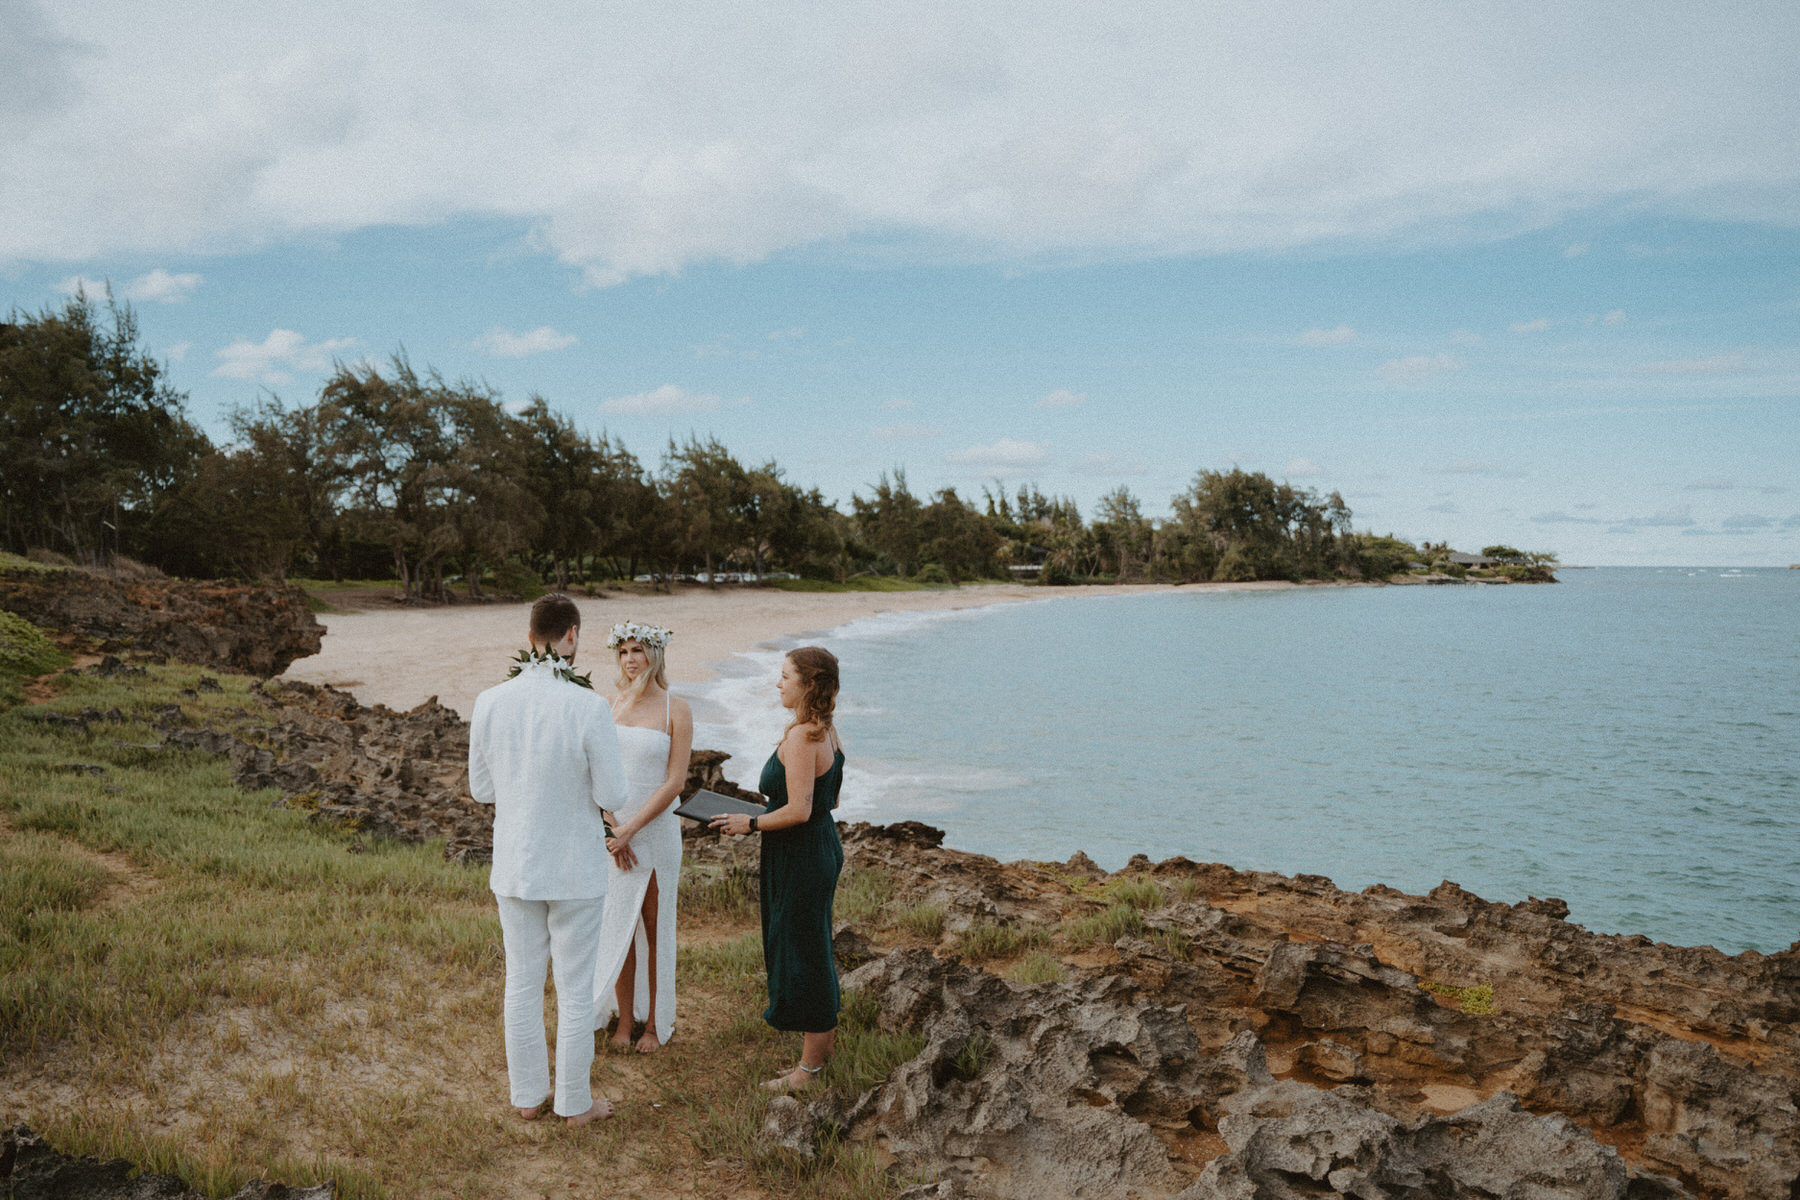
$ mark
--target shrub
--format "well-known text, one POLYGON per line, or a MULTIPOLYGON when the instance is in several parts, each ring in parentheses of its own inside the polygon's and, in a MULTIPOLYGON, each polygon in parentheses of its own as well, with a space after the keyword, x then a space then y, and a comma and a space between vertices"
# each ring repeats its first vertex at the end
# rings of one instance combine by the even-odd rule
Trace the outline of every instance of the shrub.
POLYGON ((921 567, 914 575, 915 581, 922 584, 945 585, 953 582, 948 572, 942 565, 935 563, 928 563, 921 567))
POLYGON ((1110 884, 1103 890, 1103 896, 1113 903, 1124 904, 1139 910, 1148 910, 1160 907, 1165 902, 1161 888, 1153 881, 1142 878, 1130 880, 1121 879, 1110 884))

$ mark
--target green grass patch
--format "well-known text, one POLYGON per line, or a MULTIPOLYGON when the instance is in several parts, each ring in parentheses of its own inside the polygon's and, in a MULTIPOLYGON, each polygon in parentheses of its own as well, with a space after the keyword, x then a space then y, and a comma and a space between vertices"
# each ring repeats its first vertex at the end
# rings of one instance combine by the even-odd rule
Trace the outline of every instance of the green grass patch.
POLYGON ((984 1031, 977 1029, 971 1033, 951 1058, 949 1066, 952 1074, 963 1081, 972 1081, 978 1077, 992 1057, 994 1046, 990 1038, 984 1031))
POLYGON ((736 920, 745 919, 758 912, 760 902, 760 886, 758 876, 747 868, 736 864, 697 863, 688 858, 683 863, 679 884, 678 912, 692 915, 709 915, 736 920))
POLYGON ((1011 958, 1028 950, 1040 948, 1048 943, 1049 937, 1046 931, 1035 929, 1024 929, 1012 924, 979 922, 956 934, 956 952, 972 962, 1011 958))
POLYGON ((933 940, 941 937, 945 929, 946 913, 942 906, 933 902, 924 902, 907 907, 894 914, 893 924, 900 929, 917 937, 933 940))
POLYGON ((858 576, 842 582, 810 579, 768 579, 762 585, 785 591, 809 593, 874 592, 880 593, 931 590, 956 586, 951 584, 932 585, 891 576, 858 576))
POLYGON ((1111 945, 1121 937, 1141 934, 1144 928, 1140 909, 1125 903, 1115 903, 1105 910, 1065 923, 1063 930, 1065 938, 1072 947, 1079 948, 1092 945, 1111 945))
POLYGON ((1494 1011, 1494 992, 1492 986, 1485 984, 1463 987, 1426 980, 1421 980, 1418 986, 1423 990, 1456 1001, 1461 1011, 1471 1015, 1488 1015, 1494 1011))
POLYGON ((1053 982, 1061 982, 1064 977, 1064 968, 1059 959, 1046 950, 1034 950, 1011 969, 1006 976, 1011 980, 1023 984, 1032 985, 1053 982))
POLYGON ((893 879, 888 872, 879 868, 861 868, 851 872, 841 878, 834 901, 834 915, 859 927, 878 927, 881 923, 883 909, 892 897, 894 889, 893 879))
POLYGON ((10 706, 22 702, 24 681, 65 668, 71 661, 69 655, 54 644, 45 632, 20 615, 0 610, 0 706, 10 706))
POLYGON ((1148 911, 1162 906, 1166 901, 1163 891, 1157 883, 1148 879, 1138 878, 1116 880, 1105 887, 1102 892, 1103 898, 1113 904, 1124 904, 1141 911, 1148 911))
POLYGON ((704 981, 741 991, 760 989, 764 986, 765 972, 760 931, 751 931, 729 942, 682 947, 677 962, 677 973, 680 980, 704 981))

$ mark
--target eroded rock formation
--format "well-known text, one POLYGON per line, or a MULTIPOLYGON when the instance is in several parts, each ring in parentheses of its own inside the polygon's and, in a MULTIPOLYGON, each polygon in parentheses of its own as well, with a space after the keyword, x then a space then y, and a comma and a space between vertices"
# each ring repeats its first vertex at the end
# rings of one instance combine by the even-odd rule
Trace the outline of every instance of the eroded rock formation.
MULTIPOLYGON (((203 1200, 204 1194, 190 1187, 179 1176, 153 1173, 133 1174, 138 1169, 127 1160, 65 1155, 48 1146, 24 1124, 0 1132, 0 1186, 11 1200, 203 1200)), ((311 1188, 299 1188, 257 1179, 233 1194, 230 1200, 331 1200, 337 1191, 330 1182, 311 1188)))
POLYGON ((41 627, 76 633, 110 651, 136 650, 201 665, 267 677, 282 673, 295 660, 319 652, 324 632, 297 587, 161 579, 125 581, 75 569, 0 570, 0 609, 17 613, 41 627))
MULTIPOLYGON (((886 914, 840 932, 847 984, 879 999, 881 1024, 921 1035, 926 1048, 866 1095, 773 1102, 768 1138, 803 1154, 829 1129, 878 1143, 903 1170, 928 1173, 939 1197, 1126 1196, 1215 1200, 1531 1197, 1540 1200, 1797 1200, 1800 1187, 1800 950, 1732 955, 1583 930, 1555 898, 1498 905, 1448 883, 1421 897, 1378 886, 1352 894, 1324 880, 1141 857, 1109 874, 1079 853, 1066 863, 1002 862, 944 847, 941 831, 910 823, 844 826, 847 883, 860 871, 880 874, 886 914), (1003 977, 1021 949, 983 964, 966 960, 999 943, 1053 950, 1062 979, 1028 986, 1003 977), (942 935, 912 931, 894 915, 929 907, 942 913, 942 935), (1109 913, 1118 931, 1100 939, 1075 932, 1109 913)), ((162 722, 168 742, 229 754, 244 786, 280 788, 287 802, 372 832, 407 838, 444 837, 451 855, 476 861, 486 854, 490 815, 466 797, 467 726, 433 702, 407 713, 365 707, 333 689, 283 682, 262 688, 264 711, 228 730, 195 729, 173 708, 162 722)), ((754 838, 691 842, 696 859, 754 874, 754 838)), ((689 785, 725 790, 721 758, 704 754, 689 785)))

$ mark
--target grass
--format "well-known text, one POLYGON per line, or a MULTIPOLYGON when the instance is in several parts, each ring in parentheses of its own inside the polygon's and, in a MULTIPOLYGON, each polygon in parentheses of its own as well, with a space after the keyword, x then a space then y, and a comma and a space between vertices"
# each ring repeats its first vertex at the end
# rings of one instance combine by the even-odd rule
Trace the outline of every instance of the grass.
POLYGON ((935 940, 941 937, 945 928, 946 913, 942 906, 934 902, 924 902, 899 910, 893 917, 893 926, 922 939, 935 940))
POLYGON ((1045 950, 1034 950, 1009 971, 1007 977, 1016 982, 1029 985, 1062 981, 1064 974, 1063 964, 1055 955, 1045 950))
POLYGON ((1102 897, 1113 904, 1122 904, 1141 911, 1148 911, 1162 906, 1166 901, 1161 888, 1152 879, 1118 879, 1102 889, 1102 897))
POLYGON ((1140 909, 1122 901, 1091 915, 1066 922, 1063 927, 1063 933, 1070 946, 1077 949, 1094 945, 1111 945, 1121 937, 1140 934, 1144 929, 1140 909))
POLYGON ((956 934, 956 952, 972 962, 1012 958, 1025 951, 1042 947, 1050 940, 1046 931, 1034 929, 1022 929, 1016 925, 980 922, 956 934))
POLYGON ((707 916, 735 920, 749 919, 757 913, 760 901, 758 876, 745 867, 734 864, 701 864, 685 858, 679 883, 678 912, 696 917, 707 916))
POLYGON ((854 576, 842 582, 810 579, 767 579, 762 585, 790 592, 821 593, 866 592, 896 592, 953 589, 959 585, 948 582, 930 583, 890 576, 854 576))
POLYGON ((1485 984, 1464 987, 1423 980, 1418 985, 1423 990, 1456 1001, 1461 1011, 1471 1015, 1488 1015, 1494 1011, 1494 992, 1492 986, 1485 984))
POLYGON ((885 870, 870 867, 854 870, 841 878, 834 902, 834 915, 856 926, 880 927, 885 907, 892 897, 894 889, 893 878, 885 870))
MULTIPOLYGON (((635 1172, 705 1196, 755 1190, 769 1196, 879 1198, 898 1189, 873 1147, 832 1141, 809 1163, 769 1152, 757 1137, 768 1096, 751 1086, 797 1061, 798 1038, 770 1031, 760 1019, 763 979, 753 875, 691 866, 683 876, 682 915, 709 933, 678 956, 685 1017, 680 1035, 655 1058, 601 1056, 595 1076, 601 1089, 626 1097, 616 1118, 573 1137, 554 1122, 523 1123, 509 1116, 499 1013, 502 953, 486 869, 444 862, 441 847, 376 841, 351 854, 351 837, 231 785, 228 761, 192 751, 158 749, 157 711, 177 702, 191 720, 254 730, 265 709, 244 676, 219 675, 223 693, 181 696, 203 672, 173 663, 135 678, 52 676, 53 700, 0 712, 0 1089, 9 1119, 26 1120, 60 1150, 128 1158, 149 1170, 175 1172, 209 1196, 227 1196, 258 1175, 305 1187, 332 1178, 344 1200, 421 1195, 493 1197, 591 1186, 595 1177, 635 1172), (32 717, 119 708, 122 721, 56 728, 32 717)), ((827 1085, 858 1090, 918 1052, 919 1038, 880 1030, 872 1001, 849 996, 827 1085)), ((880 877, 869 871, 850 903, 881 906, 880 877)), ((0 671, 0 684, 19 685, 21 673, 0 671)))

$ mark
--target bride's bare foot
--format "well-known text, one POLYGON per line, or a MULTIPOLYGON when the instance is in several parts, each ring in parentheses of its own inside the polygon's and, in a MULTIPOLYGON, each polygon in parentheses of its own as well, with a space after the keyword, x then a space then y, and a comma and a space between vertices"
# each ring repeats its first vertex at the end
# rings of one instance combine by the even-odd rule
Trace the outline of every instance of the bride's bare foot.
POLYGON ((565 1126, 571 1128, 578 1128, 612 1116, 614 1112, 613 1104, 605 1098, 597 1098, 587 1112, 565 1118, 565 1126))
POLYGON ((609 1048, 615 1053, 626 1053, 632 1049, 632 1024, 620 1019, 615 1032, 608 1042, 609 1048))
POLYGON ((637 1043, 636 1047, 638 1054, 653 1054, 660 1050, 661 1044, 653 1028, 647 1028, 637 1043))

